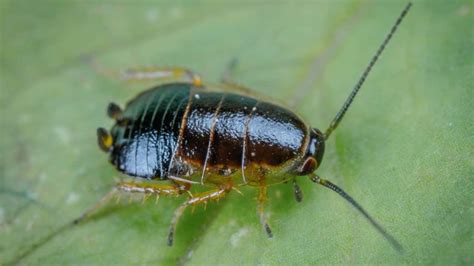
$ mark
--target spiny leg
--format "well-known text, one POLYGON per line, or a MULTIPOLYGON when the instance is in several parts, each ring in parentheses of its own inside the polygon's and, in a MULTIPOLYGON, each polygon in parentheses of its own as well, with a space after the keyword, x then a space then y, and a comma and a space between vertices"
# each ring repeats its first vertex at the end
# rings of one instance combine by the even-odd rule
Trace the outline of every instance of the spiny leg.
POLYGON ((187 207, 193 205, 191 206, 195 206, 201 204, 206 203, 211 200, 218 200, 224 197, 230 191, 232 187, 228 187, 224 188, 221 188, 199 193, 190 198, 181 205, 175 212, 170 225, 168 237, 168 241, 167 243, 169 247, 173 245, 174 234, 176 230, 177 223, 187 207))
POLYGON ((96 59, 92 58, 90 61, 91 67, 99 73, 105 76, 110 78, 121 79, 128 81, 138 81, 163 80, 172 80, 186 82, 190 82, 196 86, 202 86, 202 81, 200 76, 190 70, 184 68, 174 67, 141 66, 137 67, 134 67, 124 71, 119 71, 105 67, 96 59))
POLYGON ((178 81, 190 83, 198 87, 202 87, 202 81, 201 77, 197 74, 188 69, 177 67, 168 67, 146 66, 133 67, 124 71, 119 71, 105 67, 101 63, 94 59, 93 58, 90 62, 93 69, 99 73, 107 77, 115 79, 121 79, 127 81, 154 81, 158 80, 169 81, 178 81))
POLYGON ((200 76, 190 70, 184 68, 166 67, 138 67, 136 68, 132 68, 125 71, 121 74, 122 79, 129 81, 157 80, 163 79, 168 80, 168 79, 173 80, 188 82, 190 82, 194 85, 199 87, 202 86, 202 80, 200 76))
POLYGON ((264 204, 266 200, 267 194, 267 188, 264 184, 259 187, 259 194, 258 198, 257 211, 262 225, 269 238, 273 237, 272 231, 266 219, 264 212, 264 204))
POLYGON ((163 195, 172 196, 176 196, 180 195, 183 191, 179 189, 176 185, 170 185, 150 183, 145 183, 123 182, 119 182, 116 186, 117 189, 125 192, 136 193, 140 193, 159 196, 163 195))
POLYGON ((90 216, 94 212, 101 207, 110 201, 113 197, 115 195, 121 191, 125 192, 136 193, 143 193, 146 197, 151 195, 162 196, 160 195, 177 196, 183 192, 179 188, 173 185, 168 185, 145 183, 122 182, 118 182, 111 190, 96 203, 82 214, 78 218, 73 221, 73 224, 77 224, 90 216))

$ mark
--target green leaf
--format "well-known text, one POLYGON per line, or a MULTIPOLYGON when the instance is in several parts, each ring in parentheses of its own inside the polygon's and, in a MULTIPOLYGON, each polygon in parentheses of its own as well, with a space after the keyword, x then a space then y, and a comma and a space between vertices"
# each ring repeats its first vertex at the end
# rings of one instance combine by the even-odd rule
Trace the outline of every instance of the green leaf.
POLYGON ((324 161, 317 173, 341 186, 364 206, 405 248, 405 254, 399 254, 348 204, 333 192, 315 185, 303 177, 298 180, 305 194, 303 203, 295 203, 291 184, 269 187, 269 200, 266 208, 274 234, 274 239, 267 239, 258 221, 255 208, 255 189, 243 189, 244 197, 234 193, 218 204, 209 204, 207 210, 198 207, 194 213, 186 212, 179 224, 174 247, 166 247, 167 230, 174 210, 185 198, 163 198, 157 203, 108 205, 85 223, 71 227, 64 227, 109 190, 118 175, 96 144, 95 129, 99 126, 110 127, 112 122, 105 116, 105 106, 111 101, 123 104, 145 87, 137 84, 130 85, 111 77, 106 73, 140 65, 185 66, 202 74, 205 81, 217 81, 225 66, 234 57, 240 61, 234 76, 239 82, 293 106, 312 125, 324 130, 341 105, 385 35, 403 8, 404 2, 329 1, 311 2, 249 2, 195 1, 154 3, 150 1, 5 1, 1 1, 1 76, 0 117, 2 126, 0 148, 0 264, 16 263, 49 265, 80 264, 295 264, 473 264, 474 125, 473 8, 472 1, 417 1, 372 72, 341 125, 328 141, 324 161))

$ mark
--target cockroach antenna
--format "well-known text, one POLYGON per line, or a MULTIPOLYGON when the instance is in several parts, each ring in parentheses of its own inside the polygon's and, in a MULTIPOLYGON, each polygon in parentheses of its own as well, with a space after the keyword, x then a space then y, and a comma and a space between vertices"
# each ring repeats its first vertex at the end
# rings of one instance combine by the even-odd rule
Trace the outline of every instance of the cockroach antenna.
POLYGON ((402 12, 386 37, 369 63, 365 70, 347 98, 343 105, 336 115, 332 121, 324 134, 324 139, 327 140, 332 132, 335 130, 353 101, 358 92, 362 86, 368 75, 382 53, 394 34, 412 5, 410 1, 403 10, 402 12))
MULTIPOLYGON (((356 95, 362 86, 365 80, 373 67, 396 31, 398 27, 409 10, 412 4, 408 3, 402 12, 386 37, 369 63, 369 64, 347 98, 343 105, 330 124, 324 135, 324 139, 327 140, 332 132, 334 131, 342 119, 344 115, 353 101, 356 95)), ((312 181, 325 187, 337 193, 348 202, 363 215, 376 230, 399 252, 403 252, 403 248, 399 242, 391 235, 364 210, 359 203, 358 203, 342 189, 329 181, 321 178, 313 173, 309 176, 312 181)))
POLYGON ((311 182, 312 181, 338 193, 342 197, 346 200, 364 216, 369 222, 394 248, 396 250, 400 253, 404 252, 402 245, 391 235, 373 218, 367 213, 364 208, 342 189, 336 185, 329 181, 321 178, 314 173, 310 175, 311 182))

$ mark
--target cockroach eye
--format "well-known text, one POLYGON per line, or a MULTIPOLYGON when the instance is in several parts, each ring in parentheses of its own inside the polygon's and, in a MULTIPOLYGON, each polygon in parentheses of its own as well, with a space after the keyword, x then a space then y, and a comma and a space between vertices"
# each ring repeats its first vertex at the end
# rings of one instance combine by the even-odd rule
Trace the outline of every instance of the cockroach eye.
POLYGON ((306 175, 311 173, 317 168, 317 164, 316 159, 315 159, 312 157, 308 157, 304 162, 300 170, 300 174, 302 175, 306 175))

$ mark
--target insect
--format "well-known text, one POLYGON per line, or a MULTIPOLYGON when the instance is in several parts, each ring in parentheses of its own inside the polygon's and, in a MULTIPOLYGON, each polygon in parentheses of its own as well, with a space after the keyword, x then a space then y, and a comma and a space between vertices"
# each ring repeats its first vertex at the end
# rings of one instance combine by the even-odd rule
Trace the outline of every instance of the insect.
POLYGON ((111 191, 96 204, 82 214, 74 223, 80 222, 120 191, 142 193, 146 196, 188 196, 184 202, 175 212, 170 225, 167 244, 172 246, 177 224, 186 208, 221 199, 234 190, 239 192, 238 187, 245 186, 256 187, 259 191, 257 206, 260 221, 269 238, 274 235, 264 214, 264 207, 268 186, 288 182, 293 184, 296 201, 302 201, 302 192, 296 181, 298 176, 309 176, 310 180, 337 193, 354 206, 395 249, 401 251, 403 247, 388 233, 350 196, 335 184, 318 176, 314 171, 321 165, 326 141, 338 126, 369 73, 410 8, 411 2, 404 9, 372 59, 343 105, 324 133, 311 127, 291 111, 269 102, 256 99, 242 92, 246 89, 227 80, 219 86, 233 89, 233 92, 211 90, 199 76, 188 70, 179 68, 153 68, 128 71, 127 76, 132 79, 149 79, 172 78, 176 81, 157 86, 143 92, 127 103, 123 110, 115 103, 108 105, 107 114, 117 122, 109 131, 103 128, 97 129, 98 143, 101 149, 109 154, 111 163, 121 172, 136 179, 134 181, 119 181, 111 191), (210 189, 193 195, 190 191, 193 186, 205 187, 210 189))

